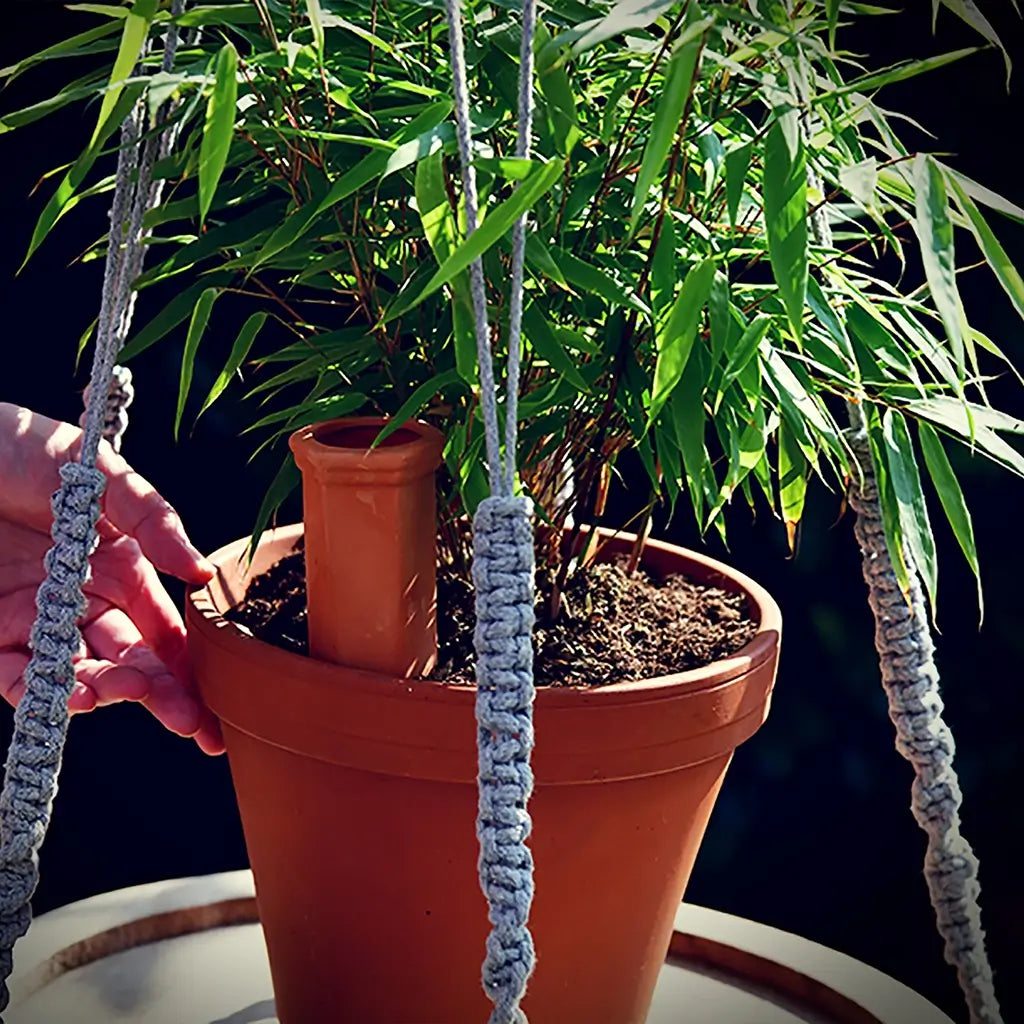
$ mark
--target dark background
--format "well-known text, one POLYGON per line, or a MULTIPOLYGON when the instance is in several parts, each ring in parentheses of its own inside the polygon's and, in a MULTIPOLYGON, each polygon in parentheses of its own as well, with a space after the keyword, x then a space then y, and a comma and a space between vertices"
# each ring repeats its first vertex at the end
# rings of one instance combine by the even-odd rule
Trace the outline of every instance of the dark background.
MULTIPOLYGON (((838 519, 838 501, 819 489, 810 504, 796 559, 788 559, 780 526, 735 512, 728 554, 712 540, 709 549, 765 584, 781 603, 786 623, 782 662, 771 717, 756 738, 738 751, 687 892, 687 899, 798 933, 864 960, 915 988, 958 1020, 964 1018, 953 972, 944 966, 921 871, 925 840, 909 814, 910 767, 895 753, 873 647, 873 633, 849 517, 838 519)), ((1024 898, 1019 844, 1024 630, 1017 597, 1024 558, 1018 541, 1024 482, 977 460, 956 459, 975 521, 986 593, 986 619, 979 632, 974 584, 944 523, 938 527, 941 562, 939 663, 964 794, 963 829, 981 860, 984 917, 1006 1021, 1024 1020, 1024 986, 1017 965, 1024 898)), ((42 854, 37 913, 98 892, 147 881, 242 867, 246 860, 226 759, 206 759, 192 744, 168 735, 140 708, 122 705, 73 720, 52 827, 42 854)), ((14 276, 52 182, 28 198, 39 175, 75 156, 86 140, 95 114, 77 108, 0 138, 0 397, 58 418, 77 420, 85 376, 74 374, 75 343, 97 310, 101 267, 71 263, 104 229, 104 202, 85 203, 62 223, 20 276, 14 276)), ((238 434, 251 412, 228 397, 206 416, 193 436, 174 444, 171 432, 183 331, 132 363, 141 399, 134 407, 124 454, 177 506, 197 546, 208 552, 248 531, 274 463, 246 463, 252 445, 238 434)), ((939 137, 932 143, 908 127, 907 143, 942 151, 961 170, 1022 205, 1024 31, 1005 0, 983 4, 1021 66, 1008 96, 998 53, 983 53, 917 81, 889 88, 882 105, 911 115, 939 137)), ((871 67, 976 42, 945 10, 936 36, 931 35, 929 3, 915 0, 906 13, 869 22, 840 41, 867 55, 871 67)), ((69 34, 83 17, 44 0, 0 0, 0 67, 69 34)), ((961 281, 971 319, 1024 367, 1021 325, 998 287, 977 271, 961 281)), ((33 72, 0 95, 1 112, 49 95, 66 79, 64 70, 33 72)), ((1018 266, 1024 266, 1024 228, 1001 219, 994 226, 1018 266)), ((660 535, 700 547, 682 514, 660 535)), ((1022 397, 1007 385, 1002 401, 1012 412, 1024 414, 1022 397)), ((196 389, 206 388, 218 367, 199 361, 196 389)), ((146 319, 160 307, 144 298, 139 315, 146 319)), ((0 740, 6 750, 10 714, 3 713, 0 740)), ((619 494, 616 508, 627 510, 632 498, 619 494)))

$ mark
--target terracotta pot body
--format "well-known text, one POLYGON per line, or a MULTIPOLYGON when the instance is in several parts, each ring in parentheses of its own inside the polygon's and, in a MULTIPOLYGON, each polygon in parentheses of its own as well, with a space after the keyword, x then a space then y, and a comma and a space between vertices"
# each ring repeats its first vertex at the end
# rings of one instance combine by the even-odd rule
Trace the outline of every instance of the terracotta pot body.
MULTIPOLYGON (((201 694, 223 722, 272 968, 279 1020, 284 1024, 467 1024, 486 1021, 491 1007, 481 988, 480 970, 488 924, 477 875, 474 690, 306 659, 260 642, 222 618, 242 597, 248 581, 292 550, 302 527, 268 532, 248 575, 240 562, 245 540, 212 555, 220 575, 209 585, 188 595, 189 643, 201 694)), ((655 574, 679 572, 744 594, 761 627, 755 639, 733 657, 698 671, 596 689, 548 687, 536 695, 532 850, 536 866, 536 896, 530 921, 539 960, 523 1006, 532 1024, 641 1024, 670 940, 672 923, 732 752, 758 729, 767 714, 777 661, 781 622, 775 601, 754 582, 705 557, 652 541, 644 563, 655 574)), ((629 548, 632 538, 622 534, 605 548, 609 554, 629 548)), ((342 551, 356 551, 366 540, 355 535, 342 539, 342 551)))

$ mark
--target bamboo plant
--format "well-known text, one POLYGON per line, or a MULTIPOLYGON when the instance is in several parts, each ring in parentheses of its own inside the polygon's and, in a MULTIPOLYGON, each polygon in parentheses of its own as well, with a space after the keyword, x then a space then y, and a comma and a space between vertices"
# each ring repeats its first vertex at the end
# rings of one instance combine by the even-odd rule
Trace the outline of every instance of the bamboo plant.
MULTIPOLYGON (((144 88, 153 114, 170 98, 179 141, 157 170, 167 183, 162 204, 149 215, 150 265, 136 282, 148 319, 121 354, 125 362, 156 342, 182 349, 177 422, 208 409, 229 386, 247 386, 260 445, 280 448, 285 434, 309 422, 362 411, 432 419, 448 435, 441 530, 447 557, 465 565, 464 536, 457 522, 484 494, 481 439, 466 267, 482 252, 500 325, 512 222, 523 209, 531 210, 520 467, 544 518, 553 612, 573 563, 560 528, 599 519, 618 457, 635 451, 650 480, 649 507, 687 505, 702 530, 726 531, 725 509, 737 497, 777 513, 793 539, 812 479, 841 492, 854 469, 843 431, 842 401, 861 407, 882 476, 886 534, 894 551, 908 544, 934 602, 938 572, 923 482, 929 480, 973 570, 978 568, 968 512, 944 451, 957 443, 1024 476, 1024 459, 1003 439, 1022 425, 989 405, 984 380, 1008 362, 995 343, 969 325, 956 277, 979 253, 1023 314, 1024 287, 991 226, 993 216, 1024 221, 1024 212, 933 155, 907 150, 875 95, 887 85, 972 56, 973 48, 869 70, 838 45, 845 20, 873 16, 877 9, 854 3, 578 3, 562 0, 546 5, 537 56, 540 111, 532 161, 510 157, 518 31, 507 4, 476 4, 472 14, 477 163, 487 219, 470 242, 462 238, 443 20, 439 4, 418 2, 193 3, 177 21, 190 32, 171 73, 145 77, 146 39, 166 31, 171 10, 155 0, 96 6, 96 26, 2 71, 9 78, 92 54, 92 71, 32 107, 3 115, 3 130, 15 129, 72 102, 99 101, 89 146, 64 170, 28 245, 31 256, 58 219, 113 184, 104 174, 117 127, 144 88), (224 367, 206 396, 192 393, 199 349, 224 367), (924 266, 923 284, 906 289, 880 266, 891 259, 924 266), (806 216, 827 205, 833 245, 814 244, 806 216), (163 310, 146 305, 146 290, 172 280, 177 293, 163 310), (212 337, 205 330, 216 303, 219 321, 236 316, 236 338, 212 337)), ((258 517, 257 534, 298 479, 286 457, 258 517)), ((971 14, 972 24, 991 39, 991 26, 971 14)))

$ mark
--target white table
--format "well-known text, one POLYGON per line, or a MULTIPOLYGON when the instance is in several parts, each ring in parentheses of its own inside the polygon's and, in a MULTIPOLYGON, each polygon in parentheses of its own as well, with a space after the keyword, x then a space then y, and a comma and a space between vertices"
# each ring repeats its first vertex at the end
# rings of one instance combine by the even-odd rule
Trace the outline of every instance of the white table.
MULTIPOLYGON (((264 941, 257 917, 251 872, 236 872, 161 882, 99 895, 40 916, 18 946, 6 1024, 103 1024, 130 1020, 134 1024, 273 1024, 276 1020, 264 941)), ((648 1024, 952 1024, 949 1018, 908 988, 856 960, 788 933, 704 908, 682 904, 678 912, 671 953, 659 981, 648 1024)))

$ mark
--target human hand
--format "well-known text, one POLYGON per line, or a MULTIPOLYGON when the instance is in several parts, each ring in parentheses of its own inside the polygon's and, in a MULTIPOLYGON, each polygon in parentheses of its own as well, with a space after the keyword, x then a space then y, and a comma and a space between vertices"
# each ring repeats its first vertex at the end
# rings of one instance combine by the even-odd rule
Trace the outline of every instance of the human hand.
MULTIPOLYGON (((92 574, 84 589, 87 606, 81 623, 82 645, 75 660, 76 682, 68 704, 72 714, 126 700, 141 702, 171 732, 194 739, 205 753, 220 754, 224 748, 217 719, 200 701, 191 678, 181 617, 157 576, 157 569, 191 584, 204 584, 215 571, 188 540, 178 516, 168 503, 106 443, 102 442, 96 466, 108 477, 97 530, 101 542, 91 560, 92 574)), ((51 495, 60 488, 59 466, 76 458, 82 438, 79 428, 0 402, 0 694, 15 706, 25 691, 24 672, 29 662, 29 634, 36 615, 35 594, 45 575, 42 559, 51 546, 51 495)))

